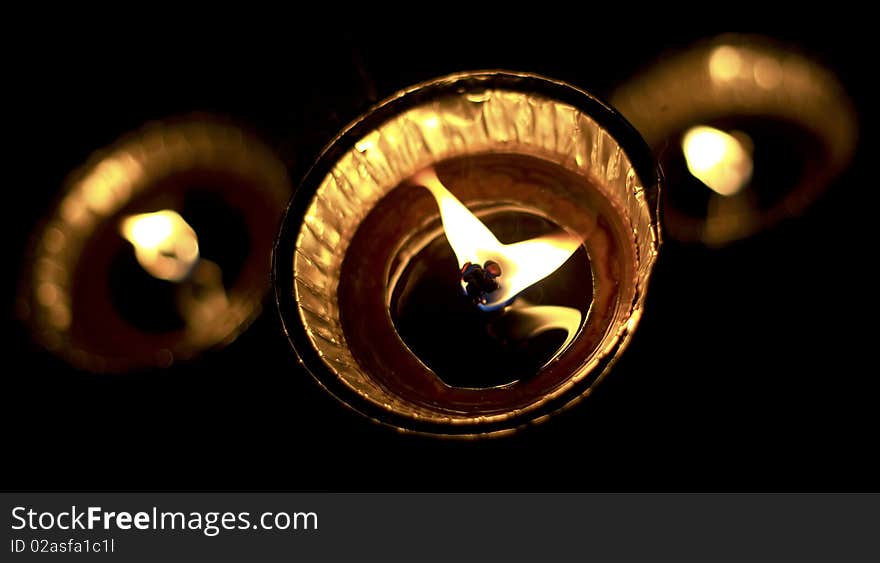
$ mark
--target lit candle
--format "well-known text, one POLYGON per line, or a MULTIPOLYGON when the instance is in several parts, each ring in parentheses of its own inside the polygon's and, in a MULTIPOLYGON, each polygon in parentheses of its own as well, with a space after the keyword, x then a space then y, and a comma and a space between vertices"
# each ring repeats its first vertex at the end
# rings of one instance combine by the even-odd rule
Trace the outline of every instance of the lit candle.
POLYGON ((647 148, 623 119, 589 95, 564 84, 531 75, 491 72, 455 75, 417 86, 388 100, 350 126, 327 148, 291 202, 274 253, 274 283, 284 327, 301 360, 320 383, 349 405, 371 417, 401 429, 440 434, 484 435, 505 432, 545 416, 587 394, 623 349, 637 323, 659 241, 656 211, 658 174, 647 148))
POLYGON ((290 191, 284 166, 265 145, 236 127, 200 118, 151 124, 96 155, 70 177, 58 203, 36 235, 25 276, 24 292, 19 301, 21 315, 29 322, 36 340, 78 368, 98 372, 120 372, 166 366, 232 340, 257 314, 268 286, 266 271, 275 225, 265 218, 279 216, 290 191))
POLYGON ((858 120, 848 96, 834 74, 797 49, 757 35, 723 35, 666 57, 629 79, 612 94, 611 101, 636 126, 660 158, 666 178, 664 225, 671 237, 684 241, 718 245, 748 237, 804 210, 849 164, 854 154, 858 120))
MULTIPOLYGON (((352 257, 343 269, 339 297, 345 304, 360 299, 358 286, 350 281, 372 276, 372 260, 359 260, 360 255, 395 265, 388 278, 388 309, 400 338, 443 383, 460 388, 487 388, 515 382, 526 382, 566 350, 592 311, 592 328, 601 325, 618 283, 612 271, 612 232, 598 221, 598 205, 589 210, 557 206, 554 217, 541 209, 553 209, 553 199, 541 194, 555 182, 591 189, 582 179, 538 159, 520 155, 480 155, 438 163, 437 167, 451 188, 468 199, 479 197, 477 217, 442 183, 432 167, 419 172, 396 188, 410 197, 385 199, 366 219, 362 238, 356 234, 351 246, 352 257), (420 212, 395 225, 396 231, 383 240, 402 240, 402 244, 387 244, 388 251, 364 247, 377 245, 372 221, 403 214, 403 210, 390 208, 396 201, 417 206, 420 212), (493 284, 488 288, 479 288, 480 276, 493 284), (537 171, 544 175, 540 181, 533 178, 537 171)), ((378 301, 372 314, 353 319, 362 326, 350 328, 352 333, 375 334, 381 330, 378 301)), ((435 378, 424 378, 426 394, 438 392, 435 378)), ((371 344, 354 336, 349 342, 354 349, 369 348, 371 344)))

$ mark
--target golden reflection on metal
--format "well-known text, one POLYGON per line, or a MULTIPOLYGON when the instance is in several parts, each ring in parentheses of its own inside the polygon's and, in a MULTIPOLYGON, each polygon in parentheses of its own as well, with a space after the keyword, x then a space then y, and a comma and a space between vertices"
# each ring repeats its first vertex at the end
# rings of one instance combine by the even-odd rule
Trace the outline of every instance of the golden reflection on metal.
MULTIPOLYGON (((589 177, 631 228, 631 244, 636 261, 628 294, 620 303, 598 348, 567 381, 515 414, 522 415, 562 396, 595 370, 606 370, 630 339, 643 307, 649 276, 658 253, 660 235, 655 213, 645 196, 643 184, 619 142, 588 114, 571 105, 538 94, 488 87, 434 98, 393 116, 362 137, 333 163, 308 205, 296 238, 296 250, 293 257, 294 295, 306 336, 325 365, 346 387, 379 408, 420 421, 433 421, 446 425, 489 424, 510 419, 514 413, 480 414, 442 410, 409 402, 379 385, 354 357, 342 328, 337 291, 342 263, 357 228, 380 199, 408 178, 440 161, 457 156, 493 152, 531 155, 557 164, 577 174, 589 177)), ((573 239, 566 233, 565 238, 541 247, 560 256, 569 256, 573 239)), ((471 76, 469 72, 437 79, 437 83, 454 81, 471 76)), ((478 229, 476 238, 491 246, 491 239, 478 229)), ((427 83, 396 94, 397 98, 425 87, 427 83)), ((451 199, 443 198, 443 205, 455 213, 451 199)), ((456 254, 466 245, 457 243, 456 254)))
MULTIPOLYGON (((101 372, 119 372, 154 366, 166 367, 178 359, 186 359, 207 348, 233 340, 259 312, 267 275, 250 273, 241 287, 225 288, 218 265, 199 257, 198 237, 191 227, 168 204, 152 206, 144 201, 157 197, 179 202, 181 191, 167 191, 168 182, 190 173, 211 175, 220 188, 246 189, 258 206, 254 209, 272 208, 272 216, 253 221, 271 223, 282 211, 290 192, 285 166, 269 149, 237 127, 207 118, 198 117, 151 124, 97 154, 69 177, 60 201, 34 239, 18 302, 18 314, 30 323, 36 340, 80 369, 101 372), (186 328, 167 334, 144 333, 114 313, 107 294, 101 321, 114 338, 137 343, 138 353, 120 357, 111 345, 96 349, 94 325, 79 325, 94 312, 74 302, 76 286, 105 287, 90 281, 106 275, 106 263, 99 272, 82 265, 90 249, 125 244, 126 239, 134 246, 138 263, 154 278, 176 282, 176 301, 186 328), (154 213, 141 213, 145 208, 163 209, 154 213)), ((258 249, 267 262, 272 235, 266 234, 265 248, 258 249)))
POLYGON ((171 281, 180 281, 187 277, 198 260, 199 256, 198 240, 195 232, 177 212, 170 210, 163 210, 157 212, 133 215, 123 219, 120 225, 120 234, 134 246, 136 259, 148 273, 156 278, 171 281))
POLYGON ((529 287, 555 272, 583 243, 582 239, 564 231, 510 244, 502 244, 488 228, 441 183, 432 167, 428 167, 414 175, 413 181, 431 192, 438 204, 445 235, 459 262, 459 268, 463 268, 467 263, 483 264, 489 261, 498 262, 503 273, 498 279, 499 288, 490 294, 486 303, 478 303, 479 307, 489 310, 499 307, 529 287))
MULTIPOLYGON (((667 55, 620 86, 611 96, 611 101, 637 129, 658 154, 666 150, 668 142, 692 127, 739 118, 769 118, 797 125, 820 142, 826 154, 821 163, 811 159, 809 170, 795 186, 775 186, 773 190, 784 194, 779 202, 762 209, 757 206, 755 198, 742 198, 736 203, 710 203, 714 225, 727 225, 722 229, 706 225, 710 217, 693 217, 670 206, 665 211, 665 224, 672 237, 684 240, 696 240, 715 245, 746 237, 804 210, 852 160, 856 146, 858 122, 852 103, 834 73, 794 48, 760 36, 727 34, 708 41, 698 43, 681 52, 667 55), (720 213, 734 213, 723 220, 720 213)), ((736 182, 732 180, 722 190, 729 191, 736 182)), ((755 177, 751 186, 757 186, 759 178, 755 177)))
POLYGON ((731 196, 742 190, 751 178, 753 168, 752 159, 742 142, 732 135, 715 128, 704 126, 697 126, 688 130, 683 137, 682 146, 689 171, 708 187, 722 196, 731 196))
POLYGON ((729 81, 737 77, 743 67, 743 61, 739 52, 735 47, 727 45, 723 45, 714 49, 710 55, 708 64, 711 78, 716 82, 724 82, 729 81))
POLYGON ((783 71, 782 66, 779 60, 772 57, 766 56, 760 58, 755 62, 753 72, 755 81, 758 86, 767 90, 771 90, 779 86, 783 79, 783 71))

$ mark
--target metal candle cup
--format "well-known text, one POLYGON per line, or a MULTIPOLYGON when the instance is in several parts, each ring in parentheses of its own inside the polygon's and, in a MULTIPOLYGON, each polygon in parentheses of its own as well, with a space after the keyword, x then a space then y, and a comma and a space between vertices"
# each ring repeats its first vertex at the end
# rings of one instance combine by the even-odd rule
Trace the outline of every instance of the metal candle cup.
MULTIPOLYGON (((284 328, 302 364, 329 392, 360 413, 402 430, 441 435, 483 436, 501 434, 539 420, 587 395, 625 347, 638 322, 660 240, 657 220, 658 170, 644 141, 616 112, 588 94, 569 85, 534 75, 490 71, 457 74, 417 85, 386 100, 345 129, 324 151, 292 199, 276 243, 272 264, 276 296, 284 328), (443 202, 418 183, 425 170, 433 170, 446 189, 505 245, 561 232, 582 242, 564 265, 498 307, 477 308, 457 285, 465 268, 449 248, 454 228, 440 212, 443 202), (548 311, 559 323, 584 313, 556 352, 541 361, 536 373, 476 386, 450 380, 444 355, 479 358, 481 348, 470 356, 462 352, 469 340, 460 336, 476 326, 475 336, 498 333, 515 339, 539 326, 548 311), (445 327, 432 338, 423 338, 433 322, 445 327), (416 315, 408 313, 407 300, 419 303, 416 315), (416 296, 435 295, 440 306, 416 296), (502 316, 516 315, 513 330, 502 316)), ((502 264, 498 280, 503 288, 511 271, 502 264)))

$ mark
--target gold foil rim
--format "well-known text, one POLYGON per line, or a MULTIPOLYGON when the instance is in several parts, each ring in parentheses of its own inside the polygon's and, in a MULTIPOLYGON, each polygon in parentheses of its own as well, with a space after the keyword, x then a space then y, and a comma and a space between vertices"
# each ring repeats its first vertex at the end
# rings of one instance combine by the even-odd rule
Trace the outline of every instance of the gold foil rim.
MULTIPOLYGON (((438 97, 390 118, 354 143, 336 162, 320 184, 307 209, 297 236, 293 264, 295 300, 307 337, 327 367, 347 388, 379 407, 417 419, 423 416, 400 398, 380 387, 358 364, 350 350, 341 325, 337 291, 342 263, 355 231, 378 200, 419 169, 450 157, 485 152, 509 152, 539 157, 561 165, 581 175, 592 177, 596 185, 631 222, 637 260, 634 302, 619 307, 617 315, 626 317, 617 330, 609 332, 600 348, 607 354, 594 354, 573 377, 549 395, 538 398, 525 412, 564 394, 605 360, 608 353, 614 355, 625 345, 640 316, 649 274, 655 261, 660 241, 656 218, 646 200, 642 182, 619 143, 591 117, 571 105, 541 95, 493 88, 438 97)), ((491 423, 511 416, 507 413, 487 416, 464 413, 432 414, 432 420, 445 424, 491 423)))
POLYGON ((85 246, 100 226, 120 211, 135 198, 166 178, 195 169, 217 171, 254 179, 265 195, 281 209, 291 191, 285 165, 258 140, 235 126, 212 118, 197 117, 152 123, 124 137, 109 148, 96 152, 89 161, 67 179, 60 200, 33 241, 25 296, 19 299, 19 314, 32 325, 34 337, 45 347, 79 368, 99 372, 112 372, 151 365, 166 366, 176 359, 185 359, 205 348, 233 340, 259 311, 264 291, 231 300, 221 323, 201 328, 197 334, 190 334, 180 345, 158 350, 154 362, 108 357, 77 346, 68 338, 72 320, 72 278, 85 246))

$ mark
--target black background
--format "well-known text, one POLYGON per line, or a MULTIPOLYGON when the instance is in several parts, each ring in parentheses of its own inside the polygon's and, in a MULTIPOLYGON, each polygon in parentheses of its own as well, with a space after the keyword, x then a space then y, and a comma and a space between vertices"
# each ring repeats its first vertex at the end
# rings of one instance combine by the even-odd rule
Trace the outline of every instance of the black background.
MULTIPOLYGON (((75 372, 37 347, 14 318, 7 333, 3 375, 4 489, 560 490, 877 490, 880 471, 876 456, 878 381, 874 364, 876 190, 872 87, 875 49, 858 13, 827 21, 817 12, 811 30, 783 15, 755 30, 799 44, 835 69, 856 103, 861 123, 861 140, 854 165, 803 217, 721 251, 667 243, 655 272, 643 322, 623 359, 590 399, 540 426, 500 440, 464 442, 405 436, 373 424, 339 405, 297 367, 269 300, 263 317, 230 347, 165 371, 122 376, 98 376, 75 372)), ((256 131, 285 158, 295 184, 323 146, 345 123, 396 88, 463 68, 504 68, 538 72, 568 81, 602 95, 663 52, 718 33, 719 24, 689 23, 686 14, 629 26, 623 4, 612 15, 563 14, 539 23, 525 14, 499 25, 484 16, 427 24, 423 17, 411 17, 409 26, 378 28, 360 21, 360 31, 340 32, 333 20, 266 16, 219 27, 200 20, 171 28, 165 21, 129 33, 130 19, 86 27, 67 21, 63 31, 33 28, 7 54, 4 222, 7 229, 7 304, 11 311, 26 240, 68 174, 94 151, 147 121, 201 110, 229 116, 256 131)))

